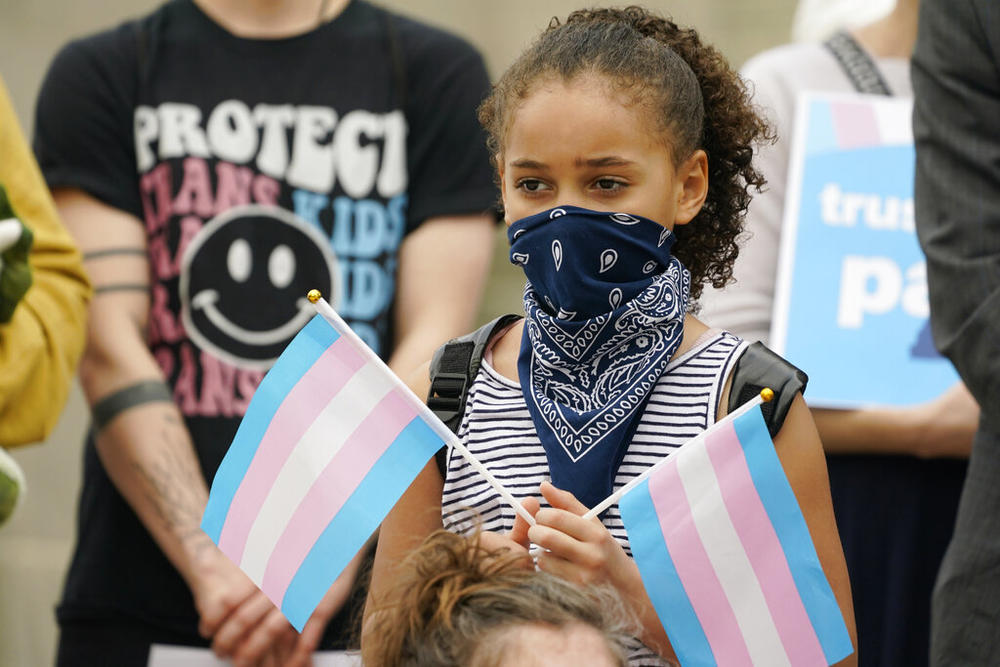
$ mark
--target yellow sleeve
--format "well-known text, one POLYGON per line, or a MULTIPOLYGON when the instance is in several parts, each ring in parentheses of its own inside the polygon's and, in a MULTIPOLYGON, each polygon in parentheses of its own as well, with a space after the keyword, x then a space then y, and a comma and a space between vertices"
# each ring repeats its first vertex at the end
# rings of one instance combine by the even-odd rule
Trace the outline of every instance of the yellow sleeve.
POLYGON ((5 87, 0 78, 0 182, 6 187, 11 203, 19 218, 35 234, 30 256, 33 282, 8 323, 0 325, 0 446, 9 447, 44 440, 56 423, 67 398, 71 381, 85 341, 87 306, 90 296, 90 286, 84 271, 81 257, 70 236, 59 220, 54 204, 19 125, 5 87))

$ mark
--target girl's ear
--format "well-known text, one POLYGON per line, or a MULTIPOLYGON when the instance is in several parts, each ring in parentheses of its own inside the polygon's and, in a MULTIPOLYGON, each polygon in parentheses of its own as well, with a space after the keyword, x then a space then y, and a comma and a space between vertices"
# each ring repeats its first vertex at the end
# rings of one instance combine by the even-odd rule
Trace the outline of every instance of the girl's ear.
POLYGON ((688 223, 699 213, 707 197, 708 189, 708 161, 706 151, 698 149, 680 165, 677 171, 677 205, 675 219, 675 224, 679 225, 688 223))

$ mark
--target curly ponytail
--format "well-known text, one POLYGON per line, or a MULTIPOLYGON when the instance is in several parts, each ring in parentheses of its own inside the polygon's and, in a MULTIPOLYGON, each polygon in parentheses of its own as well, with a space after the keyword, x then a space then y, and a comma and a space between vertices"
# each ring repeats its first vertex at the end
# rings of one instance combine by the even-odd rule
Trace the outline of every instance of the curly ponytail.
POLYGON ((692 299, 698 299, 706 282, 720 288, 732 278, 732 266, 738 253, 737 239, 751 198, 750 188, 760 191, 766 181, 751 163, 756 144, 774 140, 769 126, 755 113, 747 87, 718 50, 703 43, 694 29, 679 27, 676 23, 635 5, 621 9, 601 8, 574 11, 563 24, 554 18, 544 33, 507 69, 480 108, 480 120, 488 132, 490 149, 499 157, 514 110, 541 78, 556 76, 566 81, 587 71, 603 75, 619 89, 635 93, 633 97, 650 107, 668 137, 676 165, 700 147, 708 154, 709 188, 705 205, 691 223, 674 228, 677 239, 674 252, 692 274, 692 299))

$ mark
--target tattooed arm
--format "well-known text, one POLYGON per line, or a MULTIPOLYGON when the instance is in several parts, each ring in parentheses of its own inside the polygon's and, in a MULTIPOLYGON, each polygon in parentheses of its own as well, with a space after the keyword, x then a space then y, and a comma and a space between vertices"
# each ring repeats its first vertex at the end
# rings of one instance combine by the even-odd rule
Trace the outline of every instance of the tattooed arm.
POLYGON ((145 334, 150 306, 145 233, 140 221, 75 189, 55 190, 56 205, 84 255, 85 266, 95 287, 90 307, 87 343, 80 366, 80 378, 90 406, 103 406, 103 423, 96 437, 98 455, 108 475, 192 591, 201 622, 200 629, 219 654, 255 659, 262 653, 282 654, 291 649, 295 633, 271 602, 214 545, 199 527, 208 494, 191 439, 178 410, 165 391, 159 400, 145 400, 128 407, 128 397, 139 389, 165 380, 147 345, 145 334), (116 406, 112 396, 124 397, 116 406))

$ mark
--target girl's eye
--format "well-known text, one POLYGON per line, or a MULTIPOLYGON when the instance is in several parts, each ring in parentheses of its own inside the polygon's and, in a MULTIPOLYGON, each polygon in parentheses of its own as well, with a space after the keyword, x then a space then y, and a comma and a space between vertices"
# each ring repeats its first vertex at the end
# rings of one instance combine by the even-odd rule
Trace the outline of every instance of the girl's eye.
POLYGON ((600 178, 593 183, 596 189, 603 191, 615 191, 625 187, 624 183, 618 180, 610 178, 600 178))
POLYGON ((538 179, 523 179, 516 184, 516 188, 531 193, 537 192, 549 189, 547 185, 538 179))

